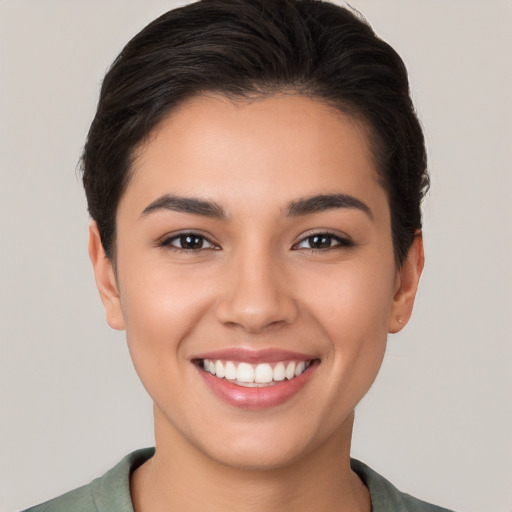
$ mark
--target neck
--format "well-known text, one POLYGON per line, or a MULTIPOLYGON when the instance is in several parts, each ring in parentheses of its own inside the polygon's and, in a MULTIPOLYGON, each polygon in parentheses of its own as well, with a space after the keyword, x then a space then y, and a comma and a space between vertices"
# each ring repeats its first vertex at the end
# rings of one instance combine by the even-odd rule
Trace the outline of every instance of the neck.
POLYGON ((258 469, 230 467, 210 458, 183 439, 181 435, 173 429, 168 429, 158 416, 159 412, 155 409, 155 425, 156 451, 154 457, 134 472, 131 481, 132 498, 135 512, 185 510, 192 512, 204 511, 206 505, 210 512, 233 510, 244 512, 252 512, 264 510, 268 512, 298 512, 316 510, 327 512, 369 512, 371 508, 369 492, 350 468, 350 441, 352 432, 353 414, 349 417, 335 434, 321 445, 283 466, 272 468, 258 469))

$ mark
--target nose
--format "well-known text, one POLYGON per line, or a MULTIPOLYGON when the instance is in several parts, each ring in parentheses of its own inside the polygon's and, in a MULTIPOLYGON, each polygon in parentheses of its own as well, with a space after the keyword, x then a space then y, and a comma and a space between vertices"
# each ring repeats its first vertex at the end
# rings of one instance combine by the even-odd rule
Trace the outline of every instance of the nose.
POLYGON ((241 254, 235 259, 229 262, 226 269, 227 281, 223 296, 218 303, 216 312, 217 320, 227 326, 236 326, 249 333, 258 333, 273 328, 293 323, 297 316, 298 310, 290 289, 290 285, 282 268, 269 254, 254 254, 250 257, 241 254))

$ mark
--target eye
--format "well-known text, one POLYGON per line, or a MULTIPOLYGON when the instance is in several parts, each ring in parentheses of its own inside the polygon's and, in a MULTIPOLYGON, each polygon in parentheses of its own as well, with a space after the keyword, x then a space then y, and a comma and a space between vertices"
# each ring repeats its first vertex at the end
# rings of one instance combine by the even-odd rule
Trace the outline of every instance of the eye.
POLYGON ((305 238, 298 242, 293 248, 296 249, 325 250, 341 247, 353 247, 354 243, 350 240, 330 233, 316 233, 305 238))
POLYGON ((220 248, 204 236, 196 233, 182 233, 162 240, 160 245, 163 247, 169 247, 176 250, 193 251, 198 251, 208 249, 216 249, 220 248))

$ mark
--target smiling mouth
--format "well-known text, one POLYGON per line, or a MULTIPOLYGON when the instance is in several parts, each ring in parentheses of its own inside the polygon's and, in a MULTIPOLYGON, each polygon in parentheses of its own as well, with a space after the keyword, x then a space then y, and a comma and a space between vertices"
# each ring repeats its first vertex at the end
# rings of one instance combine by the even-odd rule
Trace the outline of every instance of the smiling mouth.
POLYGON ((312 365, 315 360, 277 361, 279 362, 252 364, 247 362, 231 361, 229 360, 197 359, 196 364, 204 371, 220 379, 224 380, 242 387, 260 388, 273 386, 284 381, 290 381, 300 376, 312 365))

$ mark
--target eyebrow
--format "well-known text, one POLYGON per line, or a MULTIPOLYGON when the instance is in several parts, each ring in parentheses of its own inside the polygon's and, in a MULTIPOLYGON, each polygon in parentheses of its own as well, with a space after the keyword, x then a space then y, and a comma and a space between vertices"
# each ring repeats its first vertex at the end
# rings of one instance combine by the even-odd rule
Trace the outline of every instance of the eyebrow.
MULTIPOLYGON (((361 210, 373 220, 373 215, 371 210, 365 203, 351 195, 338 193, 336 194, 321 194, 295 200, 288 205, 285 211, 286 216, 294 217, 316 213, 328 210, 344 208, 361 210)), ((223 208, 217 203, 203 199, 166 194, 160 197, 148 205, 142 212, 141 217, 147 216, 151 213, 161 210, 167 210, 197 215, 222 220, 227 220, 227 216, 223 208)))
POLYGON ((296 200, 289 204, 286 211, 286 216, 300 216, 329 210, 342 208, 355 209, 362 211, 373 220, 373 213, 367 204, 353 196, 345 194, 338 193, 336 194, 324 194, 316 195, 296 200))
POLYGON ((188 213, 222 220, 227 218, 226 214, 221 206, 214 202, 201 199, 166 194, 166 195, 160 197, 148 205, 142 212, 141 217, 145 216, 156 211, 163 210, 168 210, 185 213, 188 213))

